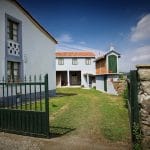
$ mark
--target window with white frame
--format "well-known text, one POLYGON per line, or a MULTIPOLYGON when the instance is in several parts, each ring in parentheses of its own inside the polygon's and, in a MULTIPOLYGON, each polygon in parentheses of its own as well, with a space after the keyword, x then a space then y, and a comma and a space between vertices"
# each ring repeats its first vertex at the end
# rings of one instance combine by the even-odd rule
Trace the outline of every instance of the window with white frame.
POLYGON ((91 65, 91 58, 86 58, 85 61, 86 66, 87 65, 91 65))
POLYGON ((64 65, 64 58, 58 58, 58 65, 64 65))
POLYGON ((72 58, 72 65, 77 65, 78 63, 78 62, 77 58, 72 58))
POLYGON ((17 23, 13 21, 8 19, 7 28, 8 39, 12 40, 16 42, 18 42, 18 23, 17 23))

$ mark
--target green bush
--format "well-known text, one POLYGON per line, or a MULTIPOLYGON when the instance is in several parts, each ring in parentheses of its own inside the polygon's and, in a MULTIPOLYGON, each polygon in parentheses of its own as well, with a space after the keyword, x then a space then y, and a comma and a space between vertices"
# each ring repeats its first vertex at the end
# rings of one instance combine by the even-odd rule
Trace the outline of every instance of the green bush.
POLYGON ((122 96, 125 102, 125 106, 128 107, 128 89, 127 85, 124 91, 123 90, 122 96))
POLYGON ((128 99, 128 88, 127 85, 122 95, 124 99, 128 99))
POLYGON ((142 149, 141 145, 141 141, 142 137, 141 130, 139 124, 134 122, 132 133, 135 137, 135 141, 133 146, 133 150, 141 150, 142 149))
POLYGON ((124 75, 123 74, 119 74, 119 79, 122 80, 124 79, 124 75))

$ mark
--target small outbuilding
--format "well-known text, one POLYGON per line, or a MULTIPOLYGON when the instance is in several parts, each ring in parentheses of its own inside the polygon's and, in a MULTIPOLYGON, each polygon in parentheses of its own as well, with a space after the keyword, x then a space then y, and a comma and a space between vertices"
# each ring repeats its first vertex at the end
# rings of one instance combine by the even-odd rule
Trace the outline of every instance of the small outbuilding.
POLYGON ((118 64, 120 56, 120 54, 119 53, 115 51, 114 47, 111 46, 109 52, 102 56, 97 57, 95 61, 96 63, 96 89, 101 91, 106 92, 108 93, 117 95, 117 93, 113 85, 113 81, 117 81, 119 77, 119 69, 118 64))

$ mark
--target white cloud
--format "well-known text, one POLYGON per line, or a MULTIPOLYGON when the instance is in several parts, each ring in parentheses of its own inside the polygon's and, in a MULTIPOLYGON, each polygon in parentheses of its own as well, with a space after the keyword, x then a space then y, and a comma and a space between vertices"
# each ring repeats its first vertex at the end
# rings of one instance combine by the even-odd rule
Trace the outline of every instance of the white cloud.
POLYGON ((96 53, 97 54, 102 54, 100 55, 104 54, 104 50, 103 52, 102 50, 89 47, 86 46, 86 42, 82 41, 78 43, 80 44, 74 44, 73 41, 74 43, 72 36, 71 38, 70 34, 63 34, 58 38, 57 38, 59 42, 56 47, 56 50, 59 51, 92 51, 96 53))
POLYGON ((132 57, 131 61, 134 62, 149 62, 150 64, 150 45, 145 46, 141 47, 140 47, 135 50, 135 56, 132 57))
POLYGON ((132 50, 131 52, 131 50, 125 51, 127 52, 123 54, 120 59, 120 71, 128 71, 134 69, 135 69, 136 65, 141 64, 150 64, 150 45, 144 45, 146 46, 142 46, 132 50))
POLYGON ((129 60, 128 54, 121 54, 121 58, 119 60, 119 71, 122 72, 127 72, 133 68, 133 64, 132 66, 131 63, 129 60))
POLYGON ((74 41, 73 40, 70 34, 62 34, 59 38, 58 36, 58 41, 61 42, 69 43, 74 41))
POLYGON ((143 61, 150 60, 150 54, 148 55, 135 56, 130 60, 134 62, 143 61))
POLYGON ((83 41, 81 41, 80 44, 84 44, 83 45, 87 43, 83 41))
POLYGON ((131 41, 136 42, 138 41, 150 39, 150 14, 148 14, 146 15, 138 21, 137 25, 131 29, 132 33, 131 34, 131 41))
POLYGON ((102 54, 100 55, 104 54, 104 51, 100 49, 97 49, 85 46, 78 44, 73 44, 61 43, 59 44, 58 44, 56 48, 58 52, 59 51, 92 51, 96 53, 97 54, 102 54))

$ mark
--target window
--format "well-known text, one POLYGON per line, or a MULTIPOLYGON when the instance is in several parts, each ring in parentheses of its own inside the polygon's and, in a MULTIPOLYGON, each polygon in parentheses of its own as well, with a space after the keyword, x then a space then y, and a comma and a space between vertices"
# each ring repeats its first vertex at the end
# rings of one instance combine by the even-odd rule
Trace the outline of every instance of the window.
POLYGON ((59 58, 58 61, 58 65, 64 65, 64 59, 63 58, 59 58))
POLYGON ((73 65, 77 65, 78 64, 77 59, 78 58, 72 58, 72 63, 73 65))
POLYGON ((19 74, 20 70, 19 72, 20 68, 19 70, 20 66, 20 63, 18 62, 14 62, 8 61, 7 64, 7 73, 8 81, 10 82, 14 82, 19 80, 19 74))
POLYGON ((18 42, 18 23, 15 22, 11 20, 8 20, 8 24, 7 29, 8 39, 12 40, 16 42, 18 42))
POLYGON ((108 56, 108 65, 109 73, 117 73, 117 56, 113 55, 109 55, 111 56, 108 56))
POLYGON ((85 61, 86 66, 87 65, 91 65, 91 59, 90 58, 86 58, 85 61))

